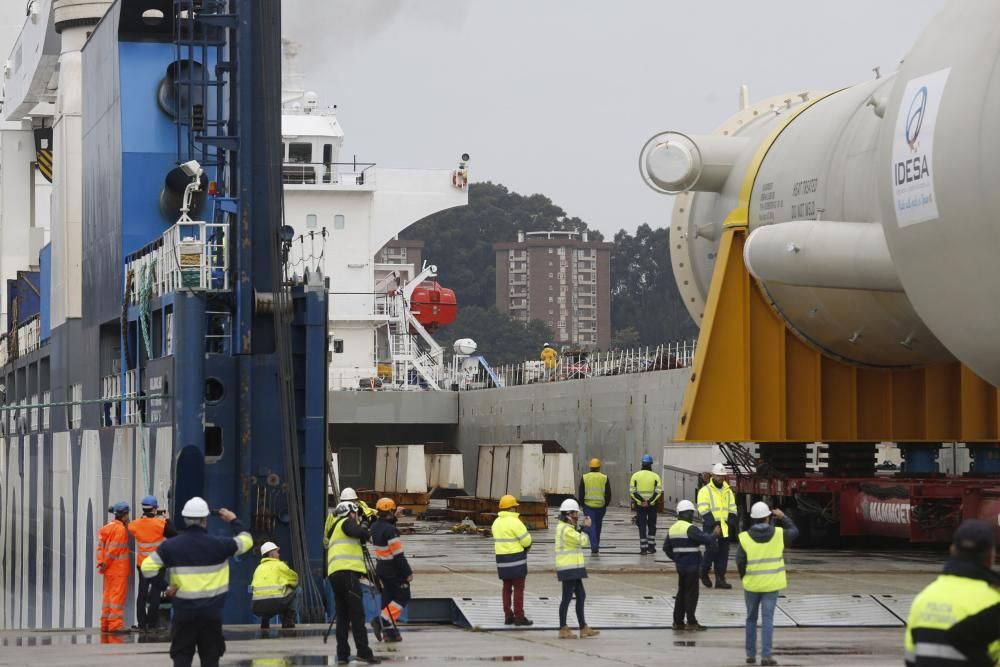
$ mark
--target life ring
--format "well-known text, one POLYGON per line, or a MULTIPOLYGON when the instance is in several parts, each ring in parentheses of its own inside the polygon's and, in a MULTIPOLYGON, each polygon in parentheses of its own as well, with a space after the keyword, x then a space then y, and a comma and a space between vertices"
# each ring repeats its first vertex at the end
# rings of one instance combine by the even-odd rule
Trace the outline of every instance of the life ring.
POLYGON ((461 169, 453 171, 452 178, 452 182, 453 186, 459 189, 466 189, 468 182, 468 175, 467 170, 461 169))

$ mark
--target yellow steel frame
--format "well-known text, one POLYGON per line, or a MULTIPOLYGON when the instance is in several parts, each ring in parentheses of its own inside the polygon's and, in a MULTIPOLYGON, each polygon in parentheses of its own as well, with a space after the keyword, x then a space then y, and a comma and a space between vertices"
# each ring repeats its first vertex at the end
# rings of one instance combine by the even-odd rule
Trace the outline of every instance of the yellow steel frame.
MULTIPOLYGON (((739 204, 726 219, 707 300, 705 312, 675 440, 693 442, 879 442, 994 442, 1000 439, 1000 397, 997 390, 957 362, 912 369, 889 370, 857 367, 823 355, 789 330, 762 294, 743 262, 750 198, 756 173, 775 138, 797 113, 789 115, 764 144, 752 164, 742 186, 739 204)), ((820 98, 799 107, 798 114, 820 98)))

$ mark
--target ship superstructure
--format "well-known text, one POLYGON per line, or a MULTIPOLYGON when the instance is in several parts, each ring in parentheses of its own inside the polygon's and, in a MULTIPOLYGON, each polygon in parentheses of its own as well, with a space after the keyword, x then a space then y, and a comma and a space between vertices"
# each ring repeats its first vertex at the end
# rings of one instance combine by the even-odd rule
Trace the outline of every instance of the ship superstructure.
POLYGON ((330 286, 330 386, 331 390, 369 388, 379 377, 379 361, 390 370, 382 373, 385 388, 442 388, 446 379, 441 350, 425 329, 439 321, 437 309, 454 313, 454 294, 430 282, 437 269, 405 263, 386 263, 375 260, 380 249, 413 223, 436 212, 468 203, 467 155, 452 169, 394 169, 341 158, 344 134, 334 106, 321 106, 317 93, 305 90, 296 66, 298 45, 286 40, 282 125, 283 159, 282 177, 285 191, 285 219, 301 240, 301 255, 293 256, 291 266, 300 271, 310 257, 317 257, 330 286))

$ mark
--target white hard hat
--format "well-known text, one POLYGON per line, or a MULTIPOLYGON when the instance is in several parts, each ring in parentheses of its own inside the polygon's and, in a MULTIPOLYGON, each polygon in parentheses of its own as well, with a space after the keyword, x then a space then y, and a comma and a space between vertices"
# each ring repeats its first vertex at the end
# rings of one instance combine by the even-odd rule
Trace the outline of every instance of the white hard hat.
POLYGON ((771 515, 771 510, 767 504, 762 501, 758 501, 752 506, 750 514, 752 519, 761 519, 766 518, 771 515))
POLYGON ((346 487, 341 491, 340 498, 340 502, 349 501, 354 501, 359 500, 356 491, 351 487, 346 487))
POLYGON ((359 510, 355 503, 347 501, 341 501, 335 508, 335 513, 337 516, 344 517, 353 512, 355 513, 359 510))
POLYGON ((561 512, 580 512, 580 507, 577 501, 572 498, 568 498, 561 503, 559 510, 561 512))
POLYGON ((203 518, 209 516, 210 512, 207 502, 203 499, 197 496, 189 499, 184 505, 181 513, 182 517, 189 518, 203 518))
POLYGON ((268 541, 263 544, 260 548, 260 552, 262 556, 266 556, 269 553, 275 550, 278 550, 279 548, 275 543, 268 541))
POLYGON ((678 502, 676 507, 676 511, 678 514, 685 511, 695 511, 695 505, 690 501, 685 499, 678 502))
POLYGON ((715 463, 712 468, 712 475, 720 476, 724 476, 726 474, 725 465, 722 463, 715 463))

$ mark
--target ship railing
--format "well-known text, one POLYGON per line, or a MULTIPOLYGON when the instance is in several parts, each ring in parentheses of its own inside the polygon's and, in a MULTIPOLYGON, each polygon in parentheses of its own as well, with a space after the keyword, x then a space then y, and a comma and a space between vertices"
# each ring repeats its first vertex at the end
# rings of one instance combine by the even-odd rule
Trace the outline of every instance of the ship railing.
POLYGON ((13 331, 0 336, 0 367, 38 349, 41 343, 41 331, 40 316, 36 314, 24 321, 13 331))
MULTIPOLYGON (((534 360, 513 364, 501 365, 493 368, 494 373, 505 387, 524 385, 542 382, 552 382, 684 368, 690 367, 693 362, 696 340, 682 340, 654 346, 610 350, 605 352, 575 353, 568 352, 560 356, 555 368, 547 368, 541 360, 534 360)), ((467 374, 464 382, 458 383, 461 389, 478 389, 493 388, 496 384, 481 365, 470 378, 467 374)))
POLYGON ((375 182, 375 163, 293 162, 284 162, 282 166, 282 181, 284 185, 328 185, 351 186, 373 186, 375 182))
POLYGON ((141 293, 148 288, 150 292, 148 296, 158 296, 183 289, 203 291, 226 291, 230 290, 228 248, 229 224, 198 221, 177 223, 168 229, 156 240, 126 258, 126 285, 131 303, 139 303, 141 293))
POLYGON ((102 425, 107 426, 115 426, 125 424, 139 424, 139 401, 135 400, 138 395, 138 373, 134 368, 123 373, 116 373, 102 376, 101 385, 102 409, 102 425))

